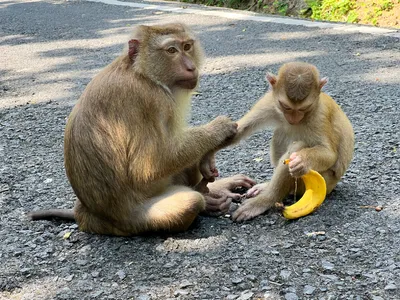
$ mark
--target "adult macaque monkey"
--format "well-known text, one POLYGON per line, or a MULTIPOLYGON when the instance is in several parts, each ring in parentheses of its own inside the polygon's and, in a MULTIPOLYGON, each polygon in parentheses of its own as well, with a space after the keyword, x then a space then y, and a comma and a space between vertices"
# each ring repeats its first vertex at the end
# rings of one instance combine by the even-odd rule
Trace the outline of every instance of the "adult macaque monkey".
MULTIPOLYGON (((254 132, 265 127, 274 127, 274 132, 271 143, 271 161, 275 168, 274 173, 270 182, 256 185, 247 192, 247 200, 235 211, 232 217, 234 221, 244 221, 258 216, 273 206, 276 202, 281 201, 290 193, 294 191, 294 179, 303 175, 311 169, 318 171, 325 178, 327 186, 327 193, 331 192, 347 169, 352 159, 354 148, 354 135, 352 126, 345 114, 332 98, 320 90, 327 82, 327 78, 320 79, 318 69, 310 64, 298 62, 284 64, 280 69, 277 77, 268 73, 266 77, 272 89, 261 99, 254 106, 245 116, 238 121, 238 132, 234 139, 233 143, 245 138, 254 132), (281 162, 290 158, 289 168, 281 162)), ((298 194, 304 193, 304 185, 299 177, 298 194)))
POLYGON ((162 26, 137 26, 124 52, 102 71, 90 82, 72 111, 66 126, 64 146, 65 165, 67 176, 78 199, 73 210, 49 210, 30 213, 32 219, 59 217, 75 219, 81 230, 94 233, 127 236, 152 231, 167 231, 174 232, 186 230, 201 211, 224 213, 228 209, 231 199, 238 196, 230 191, 239 186, 252 187, 256 182, 242 175, 219 180, 207 185, 218 174, 211 154, 229 142, 237 132, 237 124, 226 117, 219 117, 204 126, 188 128, 186 121, 190 104, 190 94, 197 86, 203 54, 199 42, 187 27, 181 24, 169 24, 162 26))

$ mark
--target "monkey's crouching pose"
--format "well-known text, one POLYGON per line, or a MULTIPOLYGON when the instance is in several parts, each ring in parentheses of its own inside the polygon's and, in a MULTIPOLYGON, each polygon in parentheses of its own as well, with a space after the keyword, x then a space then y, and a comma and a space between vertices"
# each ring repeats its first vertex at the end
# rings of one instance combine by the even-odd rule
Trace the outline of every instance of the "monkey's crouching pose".
MULTIPOLYGON (((294 191, 294 178, 300 177, 305 174, 311 169, 318 171, 326 181, 328 194, 332 191, 347 169, 353 157, 354 145, 354 135, 351 123, 345 114, 332 98, 320 90, 327 82, 327 78, 319 79, 319 73, 316 67, 307 63, 293 62, 283 65, 280 69, 277 77, 271 74, 266 75, 272 89, 242 118, 238 122, 238 132, 234 139, 233 143, 245 138, 254 132, 265 127, 273 127, 274 131, 271 143, 270 159, 275 169, 271 181, 263 184, 259 184, 247 191, 248 200, 236 210, 232 217, 237 221, 248 220, 263 213, 294 191), (281 162, 285 159, 290 158, 289 168, 281 162)), ((297 192, 300 196, 304 193, 304 185, 300 178, 297 192)))
POLYGON ((169 231, 174 232, 186 230, 201 211, 222 213, 228 209, 231 199, 239 196, 230 191, 239 186, 250 188, 256 182, 245 176, 239 175, 210 183, 218 174, 215 168, 213 153, 227 144, 237 132, 237 124, 226 117, 218 117, 208 124, 197 127, 188 127, 186 123, 192 90, 196 88, 199 75, 198 71, 203 55, 199 43, 187 27, 181 24, 169 24, 162 26, 138 26, 134 31, 125 51, 90 82, 70 114, 65 131, 64 152, 66 173, 77 198, 74 210, 54 210, 31 212, 32 220, 57 216, 75 219, 81 230, 94 233, 126 236, 152 231, 169 231))

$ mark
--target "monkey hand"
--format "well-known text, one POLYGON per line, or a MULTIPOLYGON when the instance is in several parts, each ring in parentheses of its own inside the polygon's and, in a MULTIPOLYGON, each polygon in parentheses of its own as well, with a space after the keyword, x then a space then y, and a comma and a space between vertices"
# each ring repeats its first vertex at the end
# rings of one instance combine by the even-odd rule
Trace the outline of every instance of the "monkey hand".
POLYGON ((242 194, 231 192, 239 187, 243 187, 247 189, 251 187, 255 184, 255 181, 248 177, 240 174, 234 176, 218 180, 212 183, 208 184, 209 193, 204 194, 205 199, 206 203, 206 214, 213 216, 218 216, 224 214, 229 210, 232 200, 239 200, 242 194))
POLYGON ((249 189, 257 183, 252 179, 242 174, 238 174, 231 177, 224 178, 216 181, 207 185, 211 193, 218 194, 224 194, 228 197, 235 201, 241 200, 242 195, 239 193, 232 192, 236 189, 241 188, 249 189))
POLYGON ((259 184, 255 185, 249 189, 246 193, 246 198, 251 198, 255 197, 261 193, 262 191, 266 189, 267 185, 267 183, 261 183, 263 184, 259 184))
POLYGON ((200 162, 199 166, 199 170, 204 179, 205 179, 209 182, 211 182, 215 181, 215 177, 218 177, 219 175, 218 171, 215 164, 215 155, 212 151, 204 156, 200 162))
POLYGON ((232 201, 233 200, 227 196, 229 195, 222 193, 216 193, 210 192, 208 193, 203 195, 205 199, 206 204, 206 208, 204 213, 207 215, 217 217, 215 216, 220 216, 228 212, 229 209, 232 201))
POLYGON ((232 216, 232 220, 238 222, 249 220, 264 213, 266 211, 273 206, 273 202, 266 201, 265 197, 261 195, 251 199, 246 200, 233 214, 232 216))
POLYGON ((295 152, 290 155, 289 169, 290 175, 297 178, 302 176, 310 171, 310 168, 306 162, 298 152, 295 152))
POLYGON ((217 149, 221 149, 227 145, 229 145, 229 141, 232 140, 237 133, 237 123, 234 122, 227 117, 225 116, 219 116, 216 118, 208 124, 210 131, 214 134, 217 144, 217 149))

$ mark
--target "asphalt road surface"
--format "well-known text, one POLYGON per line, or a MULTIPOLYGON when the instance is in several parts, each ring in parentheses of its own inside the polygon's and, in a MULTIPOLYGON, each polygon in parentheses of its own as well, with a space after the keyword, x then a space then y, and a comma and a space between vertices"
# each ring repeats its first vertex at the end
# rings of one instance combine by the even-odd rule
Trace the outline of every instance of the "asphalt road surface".
MULTIPOLYGON (((400 140, 399 125, 400 79, 400 45, 399 32, 325 23, 303 23, 292 20, 192 6, 180 3, 130 2, 109 4, 81 1, 28 1, 0 0, 0 299, 288 299, 400 299, 400 140), (30 210, 51 207, 72 208, 75 197, 66 178, 63 166, 63 135, 66 119, 73 105, 91 78, 119 54, 133 25, 181 21, 191 26, 203 43, 207 56, 198 94, 193 98, 191 125, 204 124, 219 115, 227 115, 234 119, 239 119, 268 88, 264 78, 266 72, 276 72, 280 65, 288 61, 301 60, 315 64, 330 80, 324 91, 333 96, 350 118, 356 134, 355 156, 350 168, 338 186, 315 213, 295 221, 287 221, 275 210, 246 223, 234 223, 228 218, 200 218, 188 232, 176 235, 123 238, 94 235, 79 232, 75 224, 57 221, 28 222, 24 214, 30 210), (374 206, 383 206, 383 210, 375 211, 374 206)), ((264 130, 237 146, 218 153, 217 162, 222 177, 244 173, 263 183, 273 175, 268 153, 271 131, 264 130)))

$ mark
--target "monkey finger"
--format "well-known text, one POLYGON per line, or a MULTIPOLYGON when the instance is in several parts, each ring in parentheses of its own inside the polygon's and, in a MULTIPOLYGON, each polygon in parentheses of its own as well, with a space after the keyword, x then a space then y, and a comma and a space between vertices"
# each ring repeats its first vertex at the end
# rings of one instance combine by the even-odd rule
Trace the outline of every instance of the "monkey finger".
POLYGON ((199 170, 201 171, 200 172, 203 177, 204 178, 209 182, 215 181, 213 180, 214 176, 214 172, 208 168, 203 168, 199 170))
POLYGON ((215 167, 213 170, 212 168, 212 172, 211 170, 213 177, 219 177, 219 173, 217 169, 215 167))
POLYGON ((256 185, 251 188, 247 191, 246 196, 247 198, 251 198, 257 196, 262 190, 262 184, 258 184, 260 185, 256 185))
POLYGON ((246 193, 246 198, 252 198, 258 195, 259 195, 260 191, 256 189, 257 190, 249 191, 246 193))
POLYGON ((223 202, 224 203, 227 199, 228 197, 225 195, 218 197, 214 196, 210 196, 209 194, 207 195, 205 195, 206 207, 215 210, 219 209, 219 208, 223 202))
POLYGON ((295 152, 291 153, 291 155, 289 157, 290 161, 291 161, 298 157, 298 156, 297 152, 295 152))
POLYGON ((227 198, 226 201, 221 204, 219 208, 221 212, 225 213, 228 212, 229 209, 232 202, 232 199, 231 198, 227 198))
POLYGON ((226 194, 228 198, 229 198, 234 201, 237 201, 241 199, 242 195, 238 193, 227 192, 226 194))

